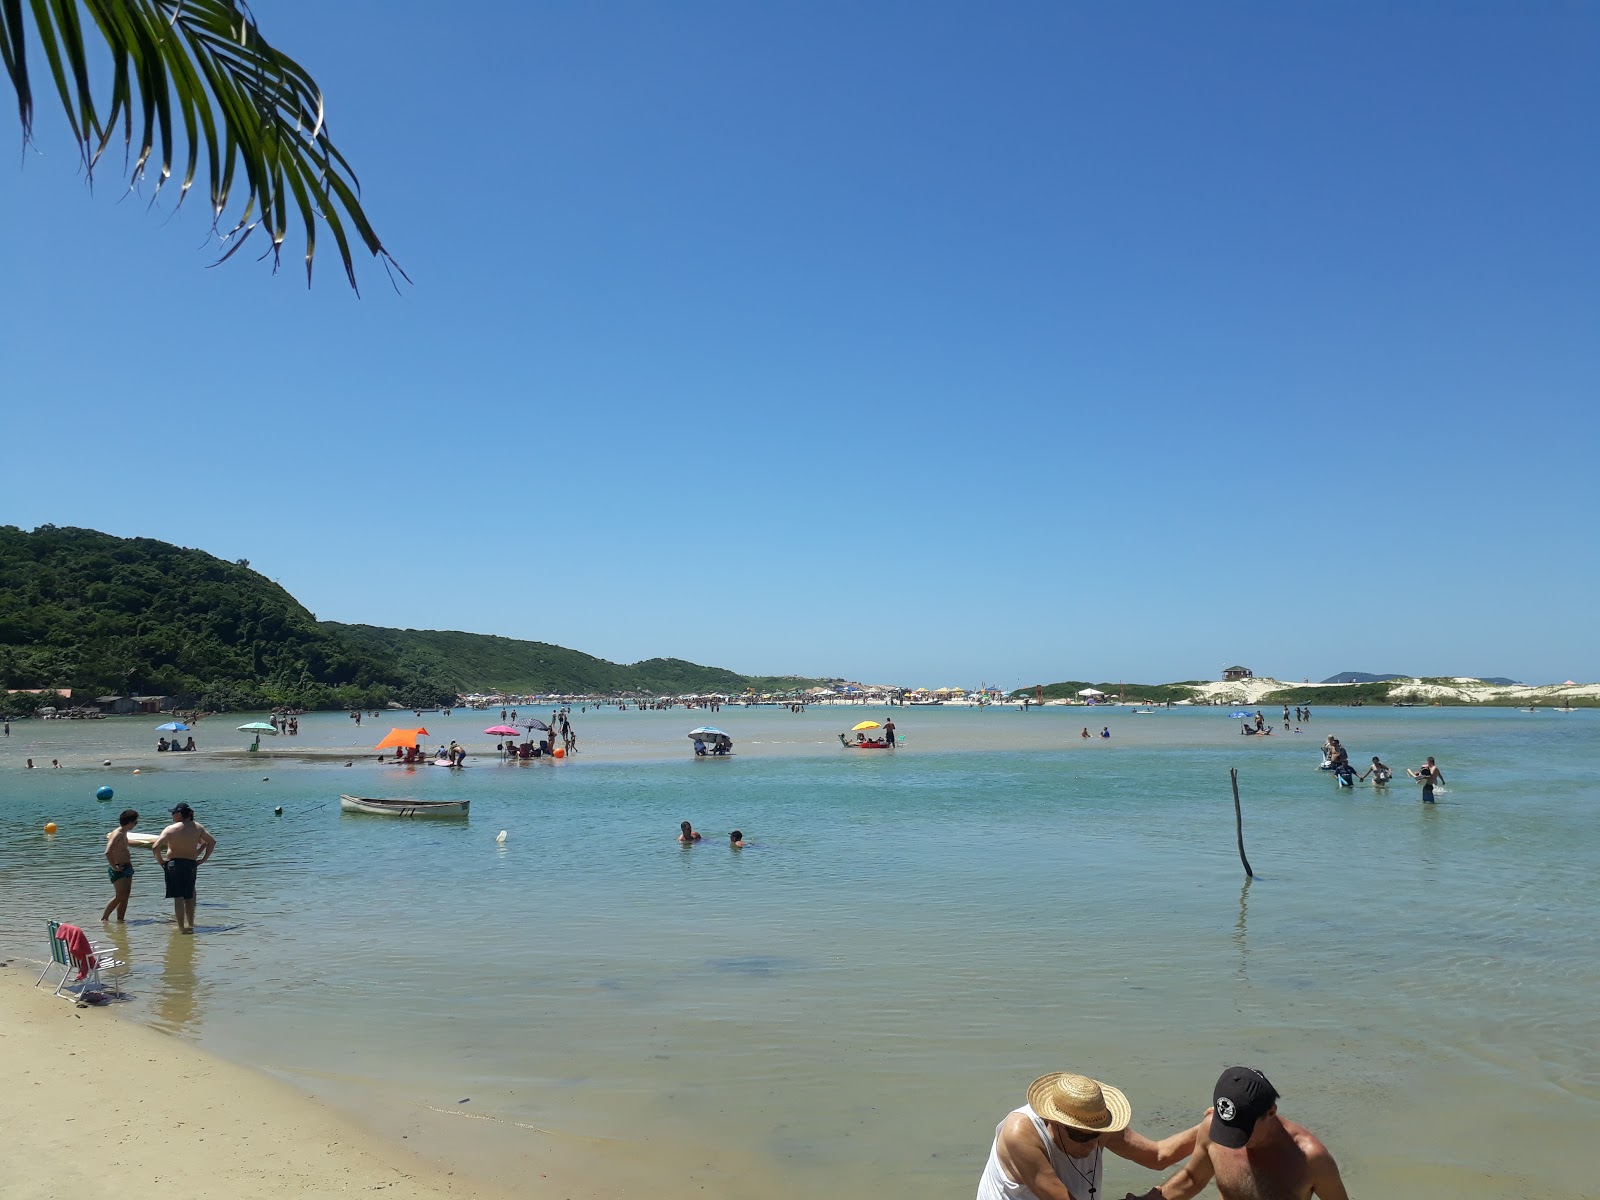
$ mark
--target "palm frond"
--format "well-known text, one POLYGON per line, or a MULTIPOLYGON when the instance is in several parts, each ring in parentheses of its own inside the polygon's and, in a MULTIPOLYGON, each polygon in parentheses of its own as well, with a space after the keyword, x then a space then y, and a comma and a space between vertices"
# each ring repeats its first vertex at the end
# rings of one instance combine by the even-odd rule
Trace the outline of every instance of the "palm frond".
POLYGON ((356 174, 327 134, 322 92, 307 70, 263 39, 249 6, 241 0, 27 0, 0 0, 0 60, 15 89, 24 140, 31 143, 36 101, 28 61, 30 23, 90 179, 120 128, 131 186, 147 179, 154 162, 156 195, 181 168, 178 205, 187 197, 205 153, 212 227, 225 247, 217 262, 229 259, 259 227, 266 231, 275 270, 292 225, 304 228, 307 281, 311 281, 318 221, 327 223, 352 288, 357 288, 352 237, 404 279, 364 213, 356 174), (109 53, 112 77, 101 110, 91 81, 91 34, 99 36, 109 53))

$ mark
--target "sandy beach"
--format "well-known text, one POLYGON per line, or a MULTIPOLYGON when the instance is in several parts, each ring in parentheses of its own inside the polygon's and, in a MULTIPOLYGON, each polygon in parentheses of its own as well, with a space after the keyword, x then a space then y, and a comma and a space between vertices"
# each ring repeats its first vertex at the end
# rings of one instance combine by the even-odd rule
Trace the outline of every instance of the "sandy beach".
MULTIPOLYGON (((14 960, 0 975, 0 1123, 8 1150, 2 1192, 10 1200, 107 1190, 138 1196, 163 1191, 186 1196, 226 1195, 237 1200, 320 1196, 368 1191, 418 1199, 497 1200, 508 1193, 448 1175, 354 1124, 327 1105, 265 1075, 233 1064, 121 1016, 112 1008, 83 1007, 31 985, 38 971, 14 960)), ((566 1195, 554 1186, 535 1194, 566 1195)))

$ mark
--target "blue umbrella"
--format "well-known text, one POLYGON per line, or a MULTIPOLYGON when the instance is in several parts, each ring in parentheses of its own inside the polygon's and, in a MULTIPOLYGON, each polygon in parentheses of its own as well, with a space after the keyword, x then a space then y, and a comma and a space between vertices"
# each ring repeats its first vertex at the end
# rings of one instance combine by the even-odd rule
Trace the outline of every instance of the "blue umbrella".
POLYGON ((1256 714, 1253 711, 1240 709, 1228 714, 1230 718, 1247 718, 1252 717, 1256 714))
POLYGON ((173 721, 156 726, 157 731, 176 732, 186 732, 190 730, 190 727, 179 721, 173 721))

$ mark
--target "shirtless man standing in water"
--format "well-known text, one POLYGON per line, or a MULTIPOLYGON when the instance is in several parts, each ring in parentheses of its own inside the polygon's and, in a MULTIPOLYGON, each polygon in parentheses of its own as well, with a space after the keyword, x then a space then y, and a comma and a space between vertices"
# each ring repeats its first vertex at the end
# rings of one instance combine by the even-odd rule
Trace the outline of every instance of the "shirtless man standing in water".
POLYGON ((1213 1178, 1223 1200, 1349 1200, 1334 1159, 1320 1140, 1307 1129, 1277 1116, 1277 1091, 1260 1071, 1246 1067, 1231 1067, 1224 1071, 1213 1090, 1213 1106, 1201 1123, 1193 1154, 1183 1168, 1161 1186, 1139 1197, 1129 1192, 1126 1200, 1186 1200, 1199 1194, 1213 1178))
POLYGON ((181 933, 194 934, 195 890, 197 867, 209 859, 216 845, 216 839, 202 826, 195 821, 192 808, 185 802, 177 805, 172 811, 175 823, 166 827, 151 848, 166 877, 166 896, 174 901, 175 919, 181 933))

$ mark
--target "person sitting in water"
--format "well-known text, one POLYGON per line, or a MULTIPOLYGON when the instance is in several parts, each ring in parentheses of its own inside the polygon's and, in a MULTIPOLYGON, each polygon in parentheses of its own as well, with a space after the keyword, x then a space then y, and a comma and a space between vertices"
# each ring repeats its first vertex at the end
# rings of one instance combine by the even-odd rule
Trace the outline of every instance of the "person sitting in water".
POLYGON ((191 736, 187 738, 184 748, 185 751, 195 751, 197 748, 193 737, 191 736))
POLYGON ((169 741, 164 737, 159 739, 157 747, 158 752, 165 752, 169 750, 169 741))
POLYGON ((695 738, 693 744, 694 754, 697 756, 707 756, 707 750, 706 744, 699 738, 695 738))
POLYGON ((719 741, 712 750, 712 754, 718 756, 725 756, 729 754, 731 747, 729 743, 719 741))
POLYGON ((692 844, 703 840, 703 835, 693 830, 691 823, 686 820, 681 823, 681 831, 677 839, 679 843, 692 844))
POLYGON ((1081 739, 1090 739, 1092 735, 1090 733, 1087 727, 1083 727, 1081 734, 1081 739))
POLYGON ((1109 739, 1111 735, 1108 727, 1103 727, 1100 736, 1103 739, 1109 739))
POLYGON ((1373 786, 1382 786, 1387 784, 1392 777, 1392 770, 1380 762, 1379 756, 1372 756, 1372 766, 1359 777, 1364 782, 1369 775, 1373 776, 1373 786))
POLYGON ((746 844, 743 840, 743 836, 741 831, 736 829, 730 833, 730 848, 737 849, 743 848, 746 844))

